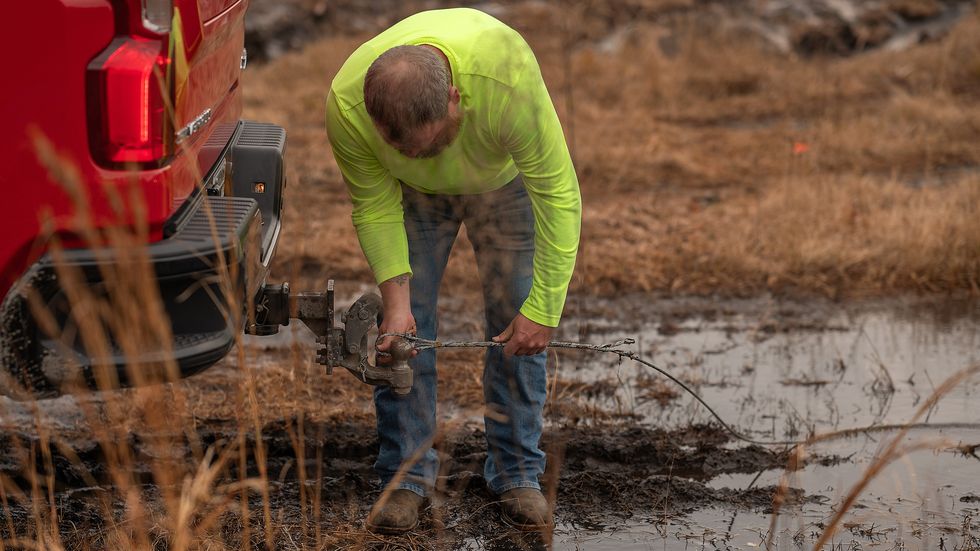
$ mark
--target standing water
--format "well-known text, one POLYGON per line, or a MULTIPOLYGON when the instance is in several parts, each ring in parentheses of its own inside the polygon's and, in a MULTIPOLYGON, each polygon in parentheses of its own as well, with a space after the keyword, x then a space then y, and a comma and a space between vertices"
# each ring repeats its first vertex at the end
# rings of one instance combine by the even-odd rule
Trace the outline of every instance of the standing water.
MULTIPOLYGON (((877 427, 809 446, 803 468, 790 472, 765 466, 753 472, 704 475, 709 488, 741 490, 786 484, 803 491, 804 499, 778 512, 725 505, 702 508, 688 515, 646 514, 592 532, 568 525, 559 527, 559 547, 573 549, 733 549, 764 548, 768 540, 774 549, 812 549, 848 493, 867 476, 868 469, 899 432, 886 426, 912 422, 916 411, 947 378, 980 362, 980 308, 971 301, 890 301, 843 305, 820 302, 671 300, 653 301, 632 298, 590 306, 565 328, 569 335, 587 335, 592 342, 607 342, 633 336, 642 355, 689 385, 729 424, 755 440, 795 440, 846 429, 877 427)), ((874 477, 848 510, 826 549, 980 549, 980 412, 975 405, 980 375, 961 382, 916 421, 929 425, 911 430, 899 439, 904 452, 874 477)), ((597 406, 640 417, 646 424, 669 429, 716 421, 703 406, 646 367, 613 357, 585 358, 563 353, 558 363, 561 376, 578 378, 615 391, 591 397, 597 406)), ((747 445, 734 439, 728 446, 743 447, 747 445)))

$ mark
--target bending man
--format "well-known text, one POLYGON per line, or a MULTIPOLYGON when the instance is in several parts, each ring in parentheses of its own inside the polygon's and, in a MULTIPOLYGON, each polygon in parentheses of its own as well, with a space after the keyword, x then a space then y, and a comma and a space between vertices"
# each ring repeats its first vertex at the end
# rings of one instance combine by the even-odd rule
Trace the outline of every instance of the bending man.
MULTIPOLYGON (((384 304, 382 332, 416 332, 424 338, 436 338, 437 291, 460 225, 465 225, 476 254, 486 308, 487 337, 507 345, 487 352, 483 378, 488 452, 484 475, 490 490, 501 497, 504 519, 520 528, 540 529, 552 523, 552 513, 541 493, 538 478, 545 468, 545 456, 539 447, 546 390, 545 349, 560 318, 577 251, 581 217, 580 191, 562 130, 532 51, 517 32, 486 14, 469 8, 423 12, 405 19, 359 47, 335 76, 327 100, 327 127, 332 149, 353 201, 353 220, 362 249, 380 286, 384 304)), ((369 517, 367 526, 381 533, 401 533, 415 528, 423 499, 433 488, 438 467, 432 441, 436 428, 436 378, 434 349, 412 358, 415 385, 403 398, 382 387, 375 394, 380 450, 375 467, 388 491, 369 517)))

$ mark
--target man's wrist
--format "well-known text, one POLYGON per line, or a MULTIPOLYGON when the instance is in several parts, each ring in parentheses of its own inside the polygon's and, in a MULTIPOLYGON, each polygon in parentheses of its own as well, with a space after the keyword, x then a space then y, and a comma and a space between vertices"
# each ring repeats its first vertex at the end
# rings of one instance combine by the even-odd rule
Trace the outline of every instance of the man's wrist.
POLYGON ((530 321, 542 326, 554 329, 559 325, 560 315, 548 315, 540 311, 535 309, 526 302, 525 301, 518 313, 530 321))
POLYGON ((388 283, 403 287, 408 285, 410 278, 409 273, 404 273, 389 279, 381 284, 388 284, 388 283))
POLYGON ((384 312, 385 317, 388 318, 401 314, 411 313, 410 290, 410 274, 404 273, 382 282, 379 286, 382 295, 384 312))

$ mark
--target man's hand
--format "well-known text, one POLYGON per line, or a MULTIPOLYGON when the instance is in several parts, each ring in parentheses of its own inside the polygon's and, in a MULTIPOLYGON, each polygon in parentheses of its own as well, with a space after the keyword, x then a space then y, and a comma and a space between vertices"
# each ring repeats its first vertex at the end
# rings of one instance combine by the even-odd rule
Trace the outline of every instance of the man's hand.
POLYGON ((508 355, 532 355, 544 351, 551 339, 554 329, 537 323, 529 319, 522 314, 518 314, 503 332, 491 340, 506 343, 504 353, 508 355))
MULTIPOLYGON (((386 314, 379 329, 380 334, 389 333, 400 333, 416 335, 416 323, 413 316, 410 311, 390 314, 386 314)), ((391 357, 388 353, 393 340, 397 337, 388 336, 381 340, 376 349, 379 353, 376 358, 376 364, 384 366, 391 363, 391 357)), ((412 357, 418 354, 418 350, 412 350, 412 357)))
MULTIPOLYGON (((379 287, 382 295, 383 307, 383 320, 379 328, 380 334, 389 333, 395 333, 416 334, 416 323, 410 307, 409 280, 408 274, 403 274, 381 283, 379 287)), ((376 358, 376 364, 384 366, 391 363, 391 357, 388 352, 394 337, 389 336, 381 340, 375 349, 379 353, 376 358)), ((412 357, 418 354, 418 350, 413 350, 412 357)))

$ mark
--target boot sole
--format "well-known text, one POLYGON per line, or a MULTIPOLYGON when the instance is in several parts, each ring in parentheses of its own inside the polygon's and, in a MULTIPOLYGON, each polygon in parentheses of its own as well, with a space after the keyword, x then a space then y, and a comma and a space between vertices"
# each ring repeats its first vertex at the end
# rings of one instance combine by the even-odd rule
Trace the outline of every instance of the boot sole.
POLYGON ((369 522, 365 522, 366 528, 371 532, 376 534, 398 536, 414 530, 418 527, 419 521, 417 520, 411 527, 396 527, 380 525, 375 525, 369 522))
POLYGON ((531 524, 518 522, 514 519, 505 511, 501 510, 500 513, 502 521, 506 524, 522 532, 542 532, 552 528, 553 524, 549 523, 541 524, 531 524))

